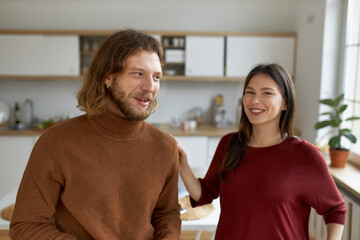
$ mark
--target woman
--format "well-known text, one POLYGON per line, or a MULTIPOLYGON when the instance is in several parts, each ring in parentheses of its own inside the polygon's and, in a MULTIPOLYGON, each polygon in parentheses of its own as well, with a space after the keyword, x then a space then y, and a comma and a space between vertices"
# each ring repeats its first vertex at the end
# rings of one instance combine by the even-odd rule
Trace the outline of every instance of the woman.
POLYGON ((320 151, 310 143, 293 136, 293 126, 295 110, 295 98, 294 87, 290 76, 283 68, 275 64, 256 66, 248 75, 245 82, 243 94, 243 108, 238 132, 227 134, 221 139, 211 164, 204 179, 196 179, 189 166, 185 152, 180 148, 180 161, 179 172, 190 195, 193 207, 209 203, 220 195, 221 212, 215 239, 292 239, 309 239, 308 226, 311 206, 323 216, 327 227, 328 239, 341 239, 346 211, 346 206, 330 175, 325 161, 320 151))

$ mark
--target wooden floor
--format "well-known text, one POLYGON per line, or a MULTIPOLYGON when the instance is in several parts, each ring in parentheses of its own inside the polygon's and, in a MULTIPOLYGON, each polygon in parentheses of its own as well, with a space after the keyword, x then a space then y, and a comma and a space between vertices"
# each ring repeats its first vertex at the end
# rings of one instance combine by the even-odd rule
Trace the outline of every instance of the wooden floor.
MULTIPOLYGON (((196 237, 197 231, 182 231, 181 235, 180 240, 194 240, 196 237)), ((200 240, 209 240, 211 239, 212 233, 211 232, 203 231, 201 235, 201 236, 200 240)), ((0 240, 10 240, 10 238, 8 236, 8 231, 6 230, 0 230, 0 240)))
POLYGON ((0 240, 10 240, 10 237, 8 237, 8 230, 0 230, 0 240))
MULTIPOLYGON (((180 240, 195 240, 197 233, 197 231, 182 231, 181 233, 180 240)), ((211 240, 212 234, 214 233, 206 231, 202 231, 202 233, 200 239, 201 240, 211 240)), ((1 237, 0 240, 2 240, 1 237)))
MULTIPOLYGON (((180 238, 180 240, 195 240, 197 232, 198 231, 182 231, 180 238)), ((200 240, 210 240, 213 232, 203 231, 201 235, 201 236, 200 240)), ((0 230, 0 240, 10 240, 10 238, 8 236, 8 231, 6 230, 0 230)), ((316 239, 312 238, 310 239, 314 240, 316 239)))

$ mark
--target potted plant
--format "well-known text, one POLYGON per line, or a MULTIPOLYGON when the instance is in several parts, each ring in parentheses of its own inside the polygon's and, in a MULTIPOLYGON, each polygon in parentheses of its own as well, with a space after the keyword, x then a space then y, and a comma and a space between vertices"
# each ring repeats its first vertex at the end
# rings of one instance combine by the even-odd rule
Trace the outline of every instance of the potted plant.
POLYGON ((343 121, 352 121, 360 119, 360 117, 354 116, 348 118, 343 120, 342 113, 347 109, 348 105, 346 104, 341 104, 344 99, 344 94, 341 95, 333 99, 324 99, 320 100, 320 103, 331 107, 332 111, 323 113, 320 115, 327 115, 328 119, 317 122, 314 127, 316 130, 327 127, 331 127, 331 134, 333 134, 328 141, 330 155, 331 167, 344 168, 348 159, 350 153, 349 149, 348 149, 343 146, 341 141, 343 137, 347 138, 351 143, 356 143, 357 139, 352 133, 350 129, 342 127, 343 121))

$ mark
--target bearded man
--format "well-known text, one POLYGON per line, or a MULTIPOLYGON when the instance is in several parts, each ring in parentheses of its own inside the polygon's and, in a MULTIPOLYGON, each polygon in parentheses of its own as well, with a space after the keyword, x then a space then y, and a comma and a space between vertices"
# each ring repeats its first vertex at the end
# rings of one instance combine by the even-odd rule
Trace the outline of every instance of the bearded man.
POLYGON ((85 114, 58 124, 48 129, 42 134, 34 147, 19 188, 13 216, 10 226, 10 235, 12 239, 72 239, 97 239, 102 240, 135 239, 180 239, 180 225, 177 183, 178 185, 178 153, 176 141, 170 136, 147 124, 144 120, 156 110, 163 60, 163 53, 159 42, 147 34, 132 30, 125 30, 113 34, 104 41, 94 57, 84 78, 83 84, 77 95, 79 107, 85 114))

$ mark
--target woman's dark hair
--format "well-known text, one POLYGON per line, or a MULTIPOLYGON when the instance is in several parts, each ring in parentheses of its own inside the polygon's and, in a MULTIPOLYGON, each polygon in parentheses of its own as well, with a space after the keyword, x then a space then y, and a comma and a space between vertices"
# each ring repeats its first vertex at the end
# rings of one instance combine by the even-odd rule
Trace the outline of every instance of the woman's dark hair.
MULTIPOLYGON (((287 109, 281 113, 279 125, 281 136, 287 135, 291 137, 293 134, 293 130, 295 114, 295 92, 293 82, 288 72, 280 66, 276 64, 261 64, 256 66, 251 70, 246 78, 244 86, 243 95, 244 97, 245 90, 253 76, 260 74, 264 74, 272 78, 278 85, 281 90, 281 93, 287 104, 287 109)), ((235 134, 232 135, 228 143, 226 157, 225 155, 219 178, 224 179, 227 171, 234 169, 239 166, 240 163, 248 145, 252 134, 252 125, 246 115, 243 106, 239 126, 239 131, 235 134)))
POLYGON ((104 78, 109 75, 122 72, 125 68, 126 60, 132 55, 140 51, 145 51, 151 53, 155 53, 158 55, 161 65, 163 65, 163 51, 159 42, 151 36, 145 33, 136 30, 128 29, 113 34, 109 36, 104 40, 89 66, 88 70, 85 75, 81 89, 77 92, 78 105, 79 109, 84 111, 89 115, 96 115, 104 112, 106 108, 105 103, 105 97, 108 92, 104 85, 104 78))

